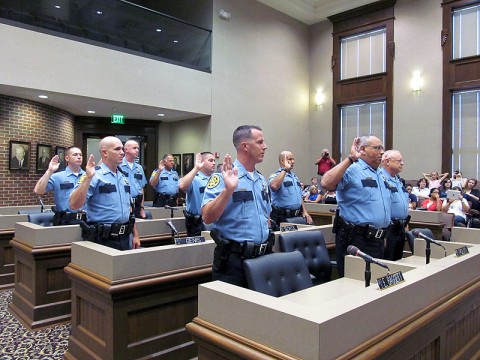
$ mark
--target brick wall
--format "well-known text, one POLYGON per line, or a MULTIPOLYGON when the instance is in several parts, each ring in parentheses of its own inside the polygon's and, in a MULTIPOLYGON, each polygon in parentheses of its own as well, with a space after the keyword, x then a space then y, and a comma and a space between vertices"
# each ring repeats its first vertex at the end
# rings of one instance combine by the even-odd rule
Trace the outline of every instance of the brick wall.
MULTIPOLYGON (((74 145, 74 116, 62 110, 35 102, 23 99, 0 95, 0 206, 23 205, 32 205, 39 204, 33 190, 34 186, 44 171, 36 172, 37 147, 38 143, 52 146, 52 156, 54 155, 56 146, 66 147, 74 145), (28 171, 16 170, 9 170, 9 152, 10 140, 30 143, 30 167, 28 171)), ((53 195, 49 193, 42 196, 45 204, 53 204, 53 195)))

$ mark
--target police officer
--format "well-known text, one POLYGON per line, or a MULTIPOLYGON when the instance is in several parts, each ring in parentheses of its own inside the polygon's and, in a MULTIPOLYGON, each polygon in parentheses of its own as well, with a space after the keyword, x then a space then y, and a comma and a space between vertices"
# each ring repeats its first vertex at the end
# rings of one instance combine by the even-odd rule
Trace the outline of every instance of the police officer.
POLYGON ((201 207, 204 191, 209 178, 215 171, 215 158, 211 152, 196 153, 196 160, 195 165, 191 171, 179 180, 179 189, 186 192, 186 208, 184 211, 187 234, 189 236, 199 236, 203 228, 203 224, 201 216, 201 207))
POLYGON ((410 217, 408 214, 408 194, 399 177, 399 173, 402 171, 404 163, 403 158, 400 152, 396 150, 388 150, 383 154, 382 161, 382 167, 380 171, 391 193, 391 211, 392 227, 386 240, 384 255, 384 259, 396 261, 403 257, 403 250, 405 242, 405 228, 408 224, 410 217))
POLYGON ((134 213, 136 218, 146 218, 144 207, 144 188, 147 183, 145 174, 142 166, 135 161, 139 154, 139 144, 134 140, 130 139, 125 142, 124 146, 125 156, 120 167, 123 172, 128 178, 130 185, 131 194, 134 204, 134 213))
POLYGON ((303 216, 306 220, 307 224, 312 224, 313 222, 304 205, 300 181, 292 170, 295 162, 294 155, 289 151, 282 151, 279 156, 279 160, 280 168, 274 173, 269 176, 269 184, 271 191, 272 208, 271 219, 275 222, 278 230, 280 222, 285 222, 287 218, 303 216))
POLYGON ((90 226, 82 228, 84 239, 89 240, 120 250, 126 250, 139 247, 140 243, 131 206, 130 183, 122 172, 118 171, 118 167, 122 162, 124 155, 122 142, 116 137, 108 136, 100 141, 99 146, 102 163, 95 167, 94 156, 90 155, 86 167, 86 172, 79 182, 70 196, 70 207, 77 210, 85 203, 87 214, 87 222, 90 226))
POLYGON ((43 176, 39 179, 34 188, 34 192, 38 195, 42 195, 53 190, 55 205, 52 209, 55 213, 53 221, 53 225, 61 225, 76 224, 81 220, 86 220, 86 215, 81 207, 78 211, 72 211, 69 206, 69 197, 75 186, 85 171, 81 169, 82 159, 82 151, 78 148, 73 146, 66 149, 65 154, 65 160, 68 166, 62 171, 57 172, 60 165, 60 160, 59 155, 55 155, 50 161, 47 169, 43 176))
POLYGON ((166 154, 159 163, 158 168, 153 171, 150 178, 150 183, 154 188, 156 192, 153 206, 158 207, 163 207, 167 205, 172 207, 177 205, 178 187, 179 176, 176 170, 174 169, 175 163, 174 157, 170 154, 166 154))
POLYGON ((268 192, 268 184, 264 177, 255 168, 256 164, 262 162, 267 148, 261 128, 251 125, 242 125, 235 130, 233 136, 233 142, 237 152, 237 158, 233 163, 230 154, 225 156, 221 174, 215 173, 209 179, 202 204, 202 213, 203 221, 207 224, 213 223, 214 229, 211 233, 217 244, 214 253, 212 276, 214 280, 219 280, 241 286, 246 287, 247 283, 243 267, 243 259, 260 256, 270 251, 268 222, 271 209, 268 192))
POLYGON ((344 258, 347 247, 351 244, 375 258, 383 258, 384 248, 384 240, 390 227, 391 219, 391 209, 390 190, 386 187, 385 182, 379 172, 378 168, 381 162, 384 149, 382 142, 378 137, 370 135, 355 138, 348 156, 336 166, 324 174, 321 181, 322 187, 328 190, 336 190, 336 194, 338 205, 334 226, 334 231, 336 235, 336 258, 340 277, 344 277, 344 258))

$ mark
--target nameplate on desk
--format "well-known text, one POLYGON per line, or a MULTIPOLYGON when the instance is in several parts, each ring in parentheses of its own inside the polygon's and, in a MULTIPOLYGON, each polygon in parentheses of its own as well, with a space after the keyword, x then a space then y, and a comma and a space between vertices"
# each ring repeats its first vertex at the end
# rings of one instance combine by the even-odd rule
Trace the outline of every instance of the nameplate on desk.
POLYGON ((459 257, 464 255, 469 254, 469 251, 467 246, 465 246, 455 249, 454 250, 456 257, 459 257))
POLYGON ((200 243, 204 243, 205 241, 205 237, 203 236, 195 236, 193 237, 176 238, 175 240, 175 244, 178 245, 182 245, 200 243))
POLYGON ((377 283, 381 291, 382 290, 398 284, 405 281, 403 275, 401 271, 398 272, 394 273, 393 273, 377 279, 377 283))
POLYGON ((288 226, 284 226, 280 227, 280 231, 283 232, 294 231, 298 230, 298 229, 297 225, 286 225, 288 226))

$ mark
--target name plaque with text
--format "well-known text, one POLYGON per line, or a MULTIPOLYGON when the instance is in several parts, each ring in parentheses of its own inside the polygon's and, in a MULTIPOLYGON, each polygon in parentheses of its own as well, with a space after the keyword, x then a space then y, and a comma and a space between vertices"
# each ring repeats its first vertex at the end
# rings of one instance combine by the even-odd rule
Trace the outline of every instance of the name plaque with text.
POLYGON ((469 254, 469 251, 467 246, 463 246, 463 247, 458 248, 454 250, 456 257, 465 256, 463 255, 469 254))
POLYGON ((176 238, 175 241, 175 245, 182 245, 200 243, 204 243, 205 241, 205 237, 203 236, 195 236, 197 237, 192 237, 176 238))
POLYGON ((394 273, 393 273, 377 279, 377 283, 381 291, 382 290, 398 284, 405 281, 403 275, 401 271, 398 272, 394 273))
POLYGON ((286 225, 288 226, 284 226, 280 227, 280 231, 283 232, 294 231, 298 230, 298 229, 297 225, 286 225))

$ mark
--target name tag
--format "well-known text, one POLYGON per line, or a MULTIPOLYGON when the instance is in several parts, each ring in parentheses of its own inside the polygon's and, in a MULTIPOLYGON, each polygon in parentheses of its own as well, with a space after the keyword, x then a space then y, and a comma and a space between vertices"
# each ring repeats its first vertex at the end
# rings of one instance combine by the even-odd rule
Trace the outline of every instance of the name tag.
POLYGON ((106 185, 99 186, 99 193, 108 193, 117 192, 116 186, 113 184, 104 184, 106 185))
POLYGON ((403 282, 405 281, 403 275, 401 271, 398 272, 394 273, 393 273, 377 279, 377 283, 381 291, 382 290, 388 288, 403 282))
POLYGON ((62 190, 71 189, 75 186, 74 185, 73 183, 61 183, 60 185, 60 189, 62 190))
POLYGON ((140 180, 143 178, 142 174, 134 174, 134 178, 140 180))
POLYGON ((289 225, 281 227, 280 226, 280 231, 283 232, 295 231, 299 229, 298 228, 297 225, 289 225))
POLYGON ((205 238, 202 236, 195 236, 197 237, 192 237, 176 238, 175 241, 175 245, 182 245, 199 243, 203 243, 205 242, 205 238))
POLYGON ((469 254, 469 251, 467 246, 463 246, 463 247, 458 248, 454 250, 456 257, 465 256, 463 255, 469 254))

